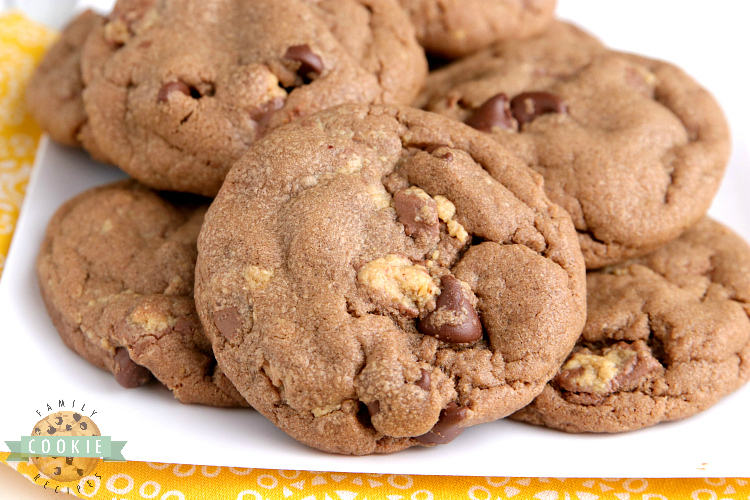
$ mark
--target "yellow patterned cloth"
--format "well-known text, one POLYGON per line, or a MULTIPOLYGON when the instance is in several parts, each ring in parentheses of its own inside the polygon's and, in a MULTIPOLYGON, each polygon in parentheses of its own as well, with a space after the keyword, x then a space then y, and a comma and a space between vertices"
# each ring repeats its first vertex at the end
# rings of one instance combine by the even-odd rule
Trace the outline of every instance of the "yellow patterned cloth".
POLYGON ((20 13, 12 12, 0 16, 0 276, 2 271, 20 206, 28 179, 41 131, 25 110, 23 95, 26 82, 39 59, 56 35, 53 31, 29 21, 20 13))
MULTIPOLYGON (((392 474, 363 474, 256 469, 133 462, 101 462, 91 475, 77 482, 61 483, 47 479, 29 462, 6 462, 9 453, 0 453, 0 460, 42 488, 69 493, 78 497, 98 499, 220 500, 362 500, 501 499, 580 500, 613 499, 623 500, 690 498, 697 500, 750 499, 750 480, 737 478, 681 479, 589 479, 415 476, 392 474)), ((0 14, 0 273, 3 265, 41 132, 25 111, 23 103, 24 86, 35 64, 55 36, 53 32, 28 20, 18 13, 0 14)))
MULTIPOLYGON (((747 499, 750 492, 750 480, 738 478, 662 479, 636 479, 610 478, 600 479, 420 476, 390 474, 366 474, 259 469, 133 462, 123 463, 99 463, 93 474, 77 482, 59 483, 42 477, 33 465, 25 463, 7 463, 32 481, 47 489, 70 493, 81 498, 128 500, 145 499, 178 500, 445 500, 455 499, 494 500, 500 499, 579 500, 613 499, 618 500, 677 499, 711 500, 747 499)), ((8 456, 0 453, 3 460, 8 456)))

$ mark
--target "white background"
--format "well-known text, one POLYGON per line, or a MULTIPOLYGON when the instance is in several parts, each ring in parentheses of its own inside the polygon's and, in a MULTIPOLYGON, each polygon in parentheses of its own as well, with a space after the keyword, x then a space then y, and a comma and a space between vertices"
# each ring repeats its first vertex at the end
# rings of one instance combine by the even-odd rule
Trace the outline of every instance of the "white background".
MULTIPOLYGON (((60 399, 85 401, 98 412, 95 420, 104 433, 128 442, 123 455, 132 460, 293 469, 475 475, 621 477, 750 476, 748 413, 750 406, 750 386, 727 398, 712 410, 683 422, 664 424, 637 432, 615 436, 570 435, 511 422, 501 421, 471 428, 450 445, 431 449, 413 449, 393 455, 354 458, 326 455, 296 443, 257 414, 246 410, 223 410, 178 404, 168 392, 154 387, 131 390, 121 389, 110 375, 88 365, 63 345, 43 310, 34 278, 33 262, 47 221, 58 205, 73 194, 121 175, 112 168, 97 166, 77 151, 52 146, 34 177, 0 285, 0 314, 4 346, 0 392, 5 410, 0 417, 0 442, 26 434, 39 417, 35 412, 60 399)), ((716 95, 732 124, 735 150, 728 174, 710 213, 750 239, 750 163, 747 152, 750 78, 747 71, 749 44, 747 3, 730 1, 559 0, 558 15, 575 21, 616 48, 668 60, 679 64, 716 95)), ((35 2, 57 7, 59 0, 35 2)), ((82 2, 106 7, 110 1, 82 2)))

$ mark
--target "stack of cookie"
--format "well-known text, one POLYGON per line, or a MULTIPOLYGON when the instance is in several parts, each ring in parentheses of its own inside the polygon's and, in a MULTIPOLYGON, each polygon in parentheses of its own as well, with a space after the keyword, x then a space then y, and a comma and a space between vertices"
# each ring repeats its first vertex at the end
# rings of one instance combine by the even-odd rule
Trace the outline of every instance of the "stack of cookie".
POLYGON ((138 387, 157 377, 181 402, 223 406, 252 406, 289 435, 310 446, 333 453, 370 454, 447 443, 469 426, 507 417, 573 432, 617 432, 682 418, 707 408, 750 378, 750 247, 727 229, 704 217, 729 159, 729 129, 714 99, 681 70, 667 63, 612 51, 578 28, 553 19, 554 1, 473 0, 471 4, 428 0, 255 0, 119 0, 107 18, 87 11, 70 24, 35 73, 27 93, 30 109, 54 140, 85 148, 94 158, 117 165, 135 179, 88 191, 65 204, 52 219, 38 261, 39 284, 48 310, 65 343, 90 362, 112 372, 122 387, 138 387), (428 75, 426 53, 442 64, 428 75))

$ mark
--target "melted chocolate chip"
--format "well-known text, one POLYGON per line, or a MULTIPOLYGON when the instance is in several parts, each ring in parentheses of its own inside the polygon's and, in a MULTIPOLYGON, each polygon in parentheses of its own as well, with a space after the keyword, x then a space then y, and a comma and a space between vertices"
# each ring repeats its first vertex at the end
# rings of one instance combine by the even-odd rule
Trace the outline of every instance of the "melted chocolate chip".
POLYGON ((489 99, 470 115, 465 121, 466 124, 478 130, 485 132, 491 132, 494 127, 505 129, 513 128, 513 121, 507 96, 502 92, 489 99))
POLYGON ((55 434, 56 430, 54 427, 50 426, 48 427, 47 433, 51 435, 51 434, 55 434))
POLYGON ((71 424, 67 424, 66 427, 66 431, 70 431, 72 430, 72 426, 71 424))
POLYGON ((473 342, 482 338, 482 324, 469 298, 468 293, 459 280, 449 274, 441 278, 442 290, 436 301, 436 309, 419 321, 417 328, 421 333, 432 336, 442 341, 454 343, 464 343, 473 342))
POLYGON ((436 240, 439 238, 439 220, 436 202, 423 191, 411 188, 409 189, 401 189, 395 192, 393 196, 393 203, 399 221, 403 224, 405 234, 416 239, 423 237, 436 240))
POLYGON ((81 415, 77 413, 74 413, 73 416, 74 420, 77 422, 81 419, 81 415))
POLYGON ((306 44, 293 46, 288 48, 283 58, 301 63, 296 73, 301 77, 308 77, 309 79, 311 73, 315 75, 320 75, 324 69, 323 61, 319 56, 312 52, 311 48, 306 44))
POLYGON ((39 428, 34 428, 34 432, 38 435, 41 434, 41 429, 39 428))
POLYGON ((419 442, 427 444, 445 444, 450 442, 463 432, 463 428, 458 427, 458 424, 466 418, 467 409, 463 407, 459 407, 455 402, 450 402, 446 408, 442 410, 439 420, 428 433, 414 438, 419 442))
POLYGON ((57 420, 56 425, 62 425, 63 420, 62 417, 59 416, 55 419, 57 420))
POLYGON ((120 347, 116 351, 114 358, 115 366, 114 372, 116 381, 124 388, 134 388, 142 386, 149 382, 153 377, 150 371, 146 368, 132 361, 126 348, 120 347))
POLYGON ((54 470, 53 475, 57 476, 61 475, 61 467, 56 467, 54 470))
POLYGON ((547 92, 525 92, 514 97, 510 102, 510 107, 513 117, 521 124, 529 123, 541 115, 551 113, 567 113, 567 107, 562 98, 555 94, 547 92))
POLYGON ((375 400, 375 401, 369 403, 365 403, 371 416, 374 415, 380 411, 380 405, 379 401, 375 400))
POLYGON ((426 391, 430 391, 431 380, 429 371, 425 370, 426 369, 421 369, 421 378, 415 382, 415 385, 426 391))
POLYGON ((87 426, 88 427, 86 422, 81 422, 79 425, 79 427, 83 430, 87 430, 87 426))
POLYGON ((236 307, 231 307, 214 312, 214 323, 224 337, 231 341, 234 340, 242 326, 242 320, 236 307))
POLYGON ((68 465, 72 465, 73 463, 73 457, 66 457, 66 464, 68 465))
POLYGON ((174 91, 178 91, 188 96, 191 96, 191 89, 188 85, 181 81, 174 81, 165 84, 160 88, 157 99, 158 102, 167 102, 170 94, 174 91))
POLYGON ((250 118, 257 123, 256 136, 256 140, 262 136, 268 128, 272 117, 276 112, 284 106, 285 100, 279 96, 262 104, 250 111, 250 118))

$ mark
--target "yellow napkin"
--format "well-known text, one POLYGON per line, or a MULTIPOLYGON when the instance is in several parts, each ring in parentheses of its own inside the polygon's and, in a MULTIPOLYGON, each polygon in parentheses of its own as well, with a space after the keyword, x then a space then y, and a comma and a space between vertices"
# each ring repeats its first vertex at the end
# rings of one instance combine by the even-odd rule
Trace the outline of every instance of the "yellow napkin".
POLYGON ((53 31, 29 21, 20 13, 12 12, 0 16, 0 275, 2 271, 28 178, 41 131, 28 114, 25 109, 23 96, 25 85, 37 62, 56 35, 53 31))
MULTIPOLYGON (((77 482, 61 483, 45 479, 32 464, 8 462, 10 466, 40 486, 60 492, 68 492, 79 497, 100 499, 221 500, 433 500, 456 499, 491 500, 502 499, 579 500, 614 499, 621 500, 676 499, 713 500, 726 499, 747 499, 750 492, 750 480, 736 478, 666 479, 591 479, 427 476, 388 474, 366 474, 258 469, 134 462, 120 463, 100 463, 91 475, 77 482)), ((3 461, 9 454, 3 453, 0 457, 3 461)))
MULTIPOLYGON (((224 499, 249 500, 385 500, 500 499, 581 500, 612 499, 625 500, 685 498, 699 500, 750 499, 750 481, 738 478, 678 479, 592 479, 416 476, 393 474, 359 474, 257 469, 134 462, 100 462, 91 474, 76 482, 59 483, 42 476, 31 462, 5 462, 10 453, 0 452, 0 460, 42 488, 70 493, 81 498, 105 499, 214 500, 224 499)), ((23 89, 33 68, 55 37, 55 33, 24 18, 21 13, 0 14, 0 274, 4 262, 41 132, 24 109, 23 89)), ((512 453, 512 450, 499 450, 499 453, 512 453)), ((652 454, 659 450, 643 450, 652 454)))

